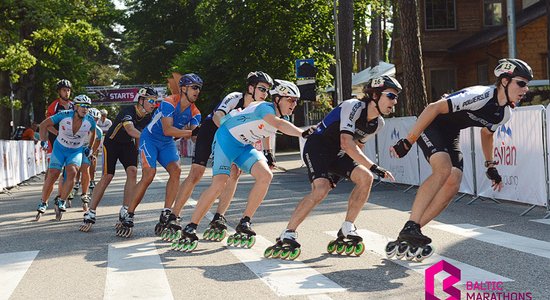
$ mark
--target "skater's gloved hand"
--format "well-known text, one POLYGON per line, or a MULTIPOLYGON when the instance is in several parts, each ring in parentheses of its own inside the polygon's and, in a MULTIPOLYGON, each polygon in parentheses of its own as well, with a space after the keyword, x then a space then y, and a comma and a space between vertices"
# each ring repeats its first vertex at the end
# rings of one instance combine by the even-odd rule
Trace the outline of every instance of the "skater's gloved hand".
POLYGON ((200 126, 195 127, 192 131, 191 137, 192 136, 197 136, 200 128, 200 126))
POLYGON ((498 170, 494 167, 489 167, 488 169, 487 167, 486 176, 492 181, 492 185, 493 190, 498 191, 500 191, 501 190, 503 185, 502 181, 502 177, 499 175, 498 170))
POLYGON ((316 126, 312 126, 302 132, 302 137, 305 139, 307 139, 310 135, 314 133, 316 129, 316 126))
POLYGON ((391 173, 387 170, 375 164, 374 164, 370 167, 370 171, 374 174, 382 178, 390 179, 390 180, 394 181, 395 179, 391 173))
POLYGON ((83 155, 89 158, 91 155, 91 149, 88 147, 84 147, 83 151, 83 155))
POLYGON ((268 166, 272 169, 275 165, 274 163, 276 162, 274 157, 271 151, 272 150, 265 150, 263 151, 264 155, 267 159, 268 166))
POLYGON ((405 138, 403 138, 398 141, 395 145, 390 148, 390 151, 398 157, 401 158, 405 156, 410 150, 412 148, 412 144, 405 138))
POLYGON ((40 144, 43 150, 46 151, 48 150, 48 142, 42 141, 41 140, 40 144))

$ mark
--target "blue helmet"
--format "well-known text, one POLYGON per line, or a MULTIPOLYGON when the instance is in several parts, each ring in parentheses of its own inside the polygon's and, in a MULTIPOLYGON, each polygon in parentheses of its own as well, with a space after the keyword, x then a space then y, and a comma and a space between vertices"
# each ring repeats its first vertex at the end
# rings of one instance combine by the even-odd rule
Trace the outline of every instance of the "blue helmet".
POLYGON ((179 81, 179 87, 191 85, 197 85, 201 87, 202 87, 203 83, 203 81, 197 74, 191 73, 189 73, 182 76, 179 81))

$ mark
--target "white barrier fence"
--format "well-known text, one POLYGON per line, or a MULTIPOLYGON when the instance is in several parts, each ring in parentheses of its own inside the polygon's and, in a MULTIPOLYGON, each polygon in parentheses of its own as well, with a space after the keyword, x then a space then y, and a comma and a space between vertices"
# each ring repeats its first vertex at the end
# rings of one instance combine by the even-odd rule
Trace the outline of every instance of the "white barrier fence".
POLYGON ((0 140, 0 190, 14 186, 46 170, 46 153, 41 149, 40 145, 35 145, 33 141, 24 141, 0 140))
MULTIPOLYGON (((504 186, 500 192, 494 191, 491 187, 491 182, 486 178, 484 164, 485 158, 481 147, 480 128, 468 128, 461 131, 460 138, 460 144, 464 162, 463 177, 459 192, 475 196, 474 200, 479 197, 485 197, 493 199, 503 199, 532 205, 524 214, 537 206, 543 206, 550 210, 550 175, 548 143, 550 139, 550 130, 547 130, 550 119, 550 105, 546 108, 540 105, 515 108, 510 122, 500 126, 494 136, 494 142, 493 151, 495 160, 499 162, 498 170, 503 179, 504 186)), ((405 137, 416 121, 416 117, 386 118, 384 127, 377 135, 375 139, 371 139, 366 143, 364 151, 367 156, 381 166, 391 171, 396 179, 396 183, 419 186, 431 173, 431 168, 418 146, 414 146, 405 158, 397 158, 392 156, 389 150, 398 140, 405 137)), ((302 151, 305 141, 300 140, 300 151, 302 151)))

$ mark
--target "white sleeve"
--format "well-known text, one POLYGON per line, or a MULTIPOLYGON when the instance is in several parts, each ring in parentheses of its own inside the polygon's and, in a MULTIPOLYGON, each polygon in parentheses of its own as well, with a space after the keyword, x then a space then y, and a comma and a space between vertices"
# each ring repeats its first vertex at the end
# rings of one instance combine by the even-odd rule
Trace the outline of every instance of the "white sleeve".
POLYGON ((221 111, 227 114, 231 111, 236 107, 243 96, 242 93, 236 92, 234 92, 229 94, 224 98, 219 106, 216 110, 217 111, 221 111))
POLYGON ((450 112, 467 111, 475 111, 480 109, 493 97, 494 93, 494 87, 478 86, 473 86, 448 95, 446 98, 448 102, 450 112))
POLYGON ((347 100, 342 102, 341 106, 340 117, 340 132, 345 132, 349 133, 353 135, 355 131, 355 123, 360 116, 362 111, 366 107, 365 103, 359 100, 347 100))

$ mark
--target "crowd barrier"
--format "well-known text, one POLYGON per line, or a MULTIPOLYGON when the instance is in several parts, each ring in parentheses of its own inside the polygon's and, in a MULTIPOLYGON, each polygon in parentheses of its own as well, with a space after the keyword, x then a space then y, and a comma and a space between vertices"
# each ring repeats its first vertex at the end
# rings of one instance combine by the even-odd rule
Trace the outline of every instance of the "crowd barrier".
MULTIPOLYGON (((524 215, 537 206, 546 207, 548 213, 545 217, 550 217, 550 176, 548 142, 550 138, 550 133, 547 129, 550 118, 550 106, 535 105, 515 108, 511 120, 498 128, 494 135, 494 143, 493 150, 494 158, 498 163, 497 168, 503 179, 503 187, 501 191, 494 191, 491 187, 491 182, 486 178, 484 164, 485 158, 481 147, 480 128, 468 128, 461 131, 460 138, 460 145, 464 160, 464 169, 462 181, 459 192, 473 197, 471 203, 482 197, 494 200, 507 200, 526 204, 530 207, 521 214, 524 215)), ((416 121, 416 117, 385 118, 385 125, 379 133, 365 144, 364 152, 373 161, 392 172, 397 183, 409 185, 410 187, 419 186, 431 173, 431 168, 416 143, 406 157, 400 158, 394 157, 389 150, 398 140, 405 137, 416 121)), ((302 152, 305 140, 300 140, 300 151, 302 152)), ((382 178, 383 183, 389 181, 382 178)))
POLYGON ((0 190, 12 187, 34 176, 46 171, 46 154, 39 145, 35 145, 33 141, 0 140, 0 190))

